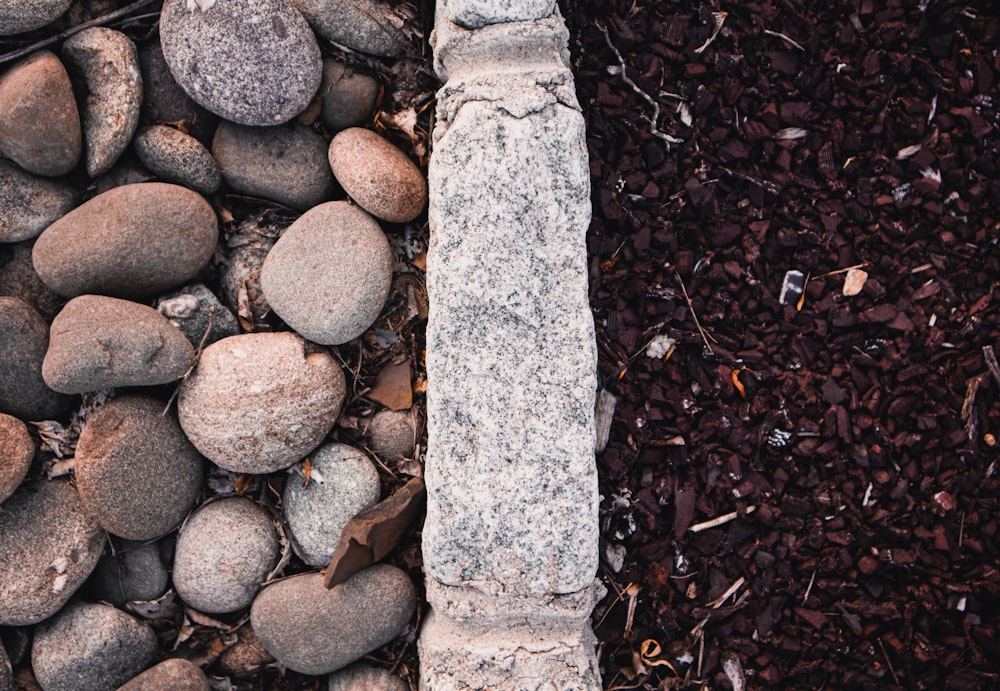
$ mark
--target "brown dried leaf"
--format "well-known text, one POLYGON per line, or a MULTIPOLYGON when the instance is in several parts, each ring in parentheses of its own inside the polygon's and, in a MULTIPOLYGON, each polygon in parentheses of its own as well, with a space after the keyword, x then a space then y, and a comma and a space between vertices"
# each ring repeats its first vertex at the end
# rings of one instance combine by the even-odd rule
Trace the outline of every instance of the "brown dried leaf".
POLYGON ((391 364, 383 368, 377 377, 374 385, 367 395, 371 399, 381 403, 391 410, 398 411, 412 407, 411 367, 408 361, 397 364, 391 364))

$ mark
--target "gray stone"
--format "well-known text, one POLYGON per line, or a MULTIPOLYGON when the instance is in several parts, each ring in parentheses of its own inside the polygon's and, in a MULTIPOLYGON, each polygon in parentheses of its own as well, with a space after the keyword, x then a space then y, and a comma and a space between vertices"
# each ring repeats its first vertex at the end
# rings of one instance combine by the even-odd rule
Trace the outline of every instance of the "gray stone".
POLYGON ((379 90, 379 83, 374 77, 360 72, 331 58, 325 58, 323 64, 322 82, 319 93, 322 99, 322 120, 333 132, 364 123, 371 115, 374 109, 379 90))
POLYGON ((35 454, 35 446, 24 422, 17 418, 0 412, 0 503, 6 500, 17 488, 25 477, 30 467, 35 454))
POLYGON ((136 46, 124 33, 105 27, 91 27, 77 33, 64 42, 62 52, 64 59, 80 73, 86 86, 87 96, 83 111, 83 124, 87 173, 91 177, 96 177, 110 170, 129 144, 138 124, 142 99, 142 81, 136 46))
MULTIPOLYGON (((81 158, 82 138, 79 112, 68 74, 59 59, 50 51, 42 50, 20 61, 0 76, 0 152, 30 173, 38 175, 57 176, 70 172, 81 158)), ((24 3, 14 2, 15 7, 21 8, 24 3)))
POLYGON ((385 304, 392 281, 392 252, 387 239, 378 224, 360 208, 342 201, 326 203, 310 209, 286 230, 268 254, 261 270, 260 283, 266 301, 278 316, 304 337, 321 344, 341 344, 356 338, 374 322, 385 304))
POLYGON ((34 30, 44 26, 55 20, 64 13, 71 3, 71 0, 3 0, 0 4, 0 37, 34 30))
POLYGON ((223 468, 241 473, 267 473, 286 468, 301 459, 321 442, 336 421, 346 392, 344 375, 338 363, 326 351, 312 352, 303 339, 295 334, 283 332, 245 334, 223 339, 205 349, 193 374, 181 383, 178 401, 180 422, 187 436, 204 455, 223 468))
POLYGON ((109 605, 77 602, 70 605, 50 621, 40 626, 36 632, 32 649, 32 668, 39 683, 45 691, 103 691, 118 686, 136 675, 153 662, 157 649, 156 636, 148 625, 109 605))
POLYGON ((99 295, 82 295, 69 301, 51 324, 49 345, 42 367, 42 375, 47 385, 55 391, 71 394, 125 386, 150 386, 172 382, 180 378, 189 370, 195 359, 194 348, 180 331, 158 311, 140 303, 99 295))
POLYGON ((76 189, 63 183, 30 175, 9 162, 0 160, 0 242, 16 242, 36 237, 49 225, 77 205, 80 194, 76 189))
POLYGON ((0 245, 0 296, 15 297, 29 304, 41 314, 45 321, 50 322, 65 303, 65 299, 50 289, 40 278, 34 268, 32 257, 34 240, 0 245))
POLYGON ((312 566, 326 566, 334 555, 344 526, 360 510, 377 502, 380 496, 380 483, 377 469, 362 452, 344 444, 332 443, 320 447, 310 454, 311 473, 308 483, 301 482, 296 476, 289 477, 283 493, 283 509, 285 518, 305 562, 312 566))
POLYGON ((394 57, 402 54, 406 49, 407 41, 404 30, 406 23, 415 21, 401 4, 392 4, 375 0, 292 0, 292 4, 302 13, 316 32, 325 39, 360 52, 381 57, 394 57))
POLYGON ((181 131, 165 125, 156 125, 140 129, 134 140, 134 146, 140 162, 153 173, 166 181, 186 185, 205 195, 215 194, 221 184, 221 172, 218 164, 207 149, 195 138, 181 131))
POLYGON ((361 128, 349 128, 337 134, 330 143, 329 160, 334 176, 348 195, 367 211, 378 218, 391 222, 400 223, 412 220, 423 210, 427 200, 427 184, 418 167, 399 149, 372 131, 361 128))
POLYGON ((141 123, 146 124, 170 123, 189 133, 196 138, 204 145, 210 142, 219 118, 193 101, 175 81, 164 58, 159 36, 139 46, 140 69, 143 81, 144 100, 141 115, 141 123))
POLYGON ((328 676, 327 685, 328 691, 409 691, 409 685, 400 678, 393 675, 389 670, 374 667, 366 663, 356 663, 347 668, 328 676))
POLYGON ((98 524, 86 511, 75 488, 66 480, 43 481, 26 481, 0 507, 0 593, 0 626, 23 626, 37 623, 49 617, 62 607, 93 570, 104 546, 105 535, 98 524))
POLYGON ((119 545, 114 553, 106 549, 86 586, 87 592, 92 598, 109 602, 117 607, 123 607, 128 601, 144 601, 155 600, 164 593, 168 584, 168 573, 159 556, 159 545, 154 542, 138 542, 125 540, 119 545))
POLYGON ((156 304, 157 310, 169 319, 172 324, 181 331, 191 344, 196 347, 204 343, 206 346, 226 337, 240 334, 239 324, 236 318, 207 287, 201 284, 191 284, 161 297, 156 304))
POLYGON ((316 39, 302 15, 284 0, 217 0, 213 2, 192 3, 187 0, 166 0, 161 12, 160 33, 164 57, 176 81, 194 101, 229 121, 252 126, 276 125, 290 120, 307 107, 317 91, 321 80, 321 55, 316 39))
POLYGON ((68 406, 70 399, 52 390, 46 385, 42 376, 42 365, 49 340, 49 328, 40 314, 28 304, 16 298, 0 296, 0 411, 28 421, 36 421, 58 417, 68 406))
POLYGON ((185 603, 197 610, 209 613, 228 613, 250 606, 279 554, 278 535, 270 517, 264 509, 248 499, 235 497, 206 504, 187 520, 177 540, 173 570, 174 589, 185 603))
POLYGON ((90 415, 81 433, 76 450, 76 479, 82 502, 104 528, 115 535, 132 540, 147 540, 160 536, 177 526, 194 506, 202 487, 203 461, 184 435, 172 411, 165 413, 165 402, 143 396, 130 395, 114 399, 90 415))
POLYGON ((377 564, 356 574, 342 584, 329 590, 324 587, 322 573, 301 574, 269 585, 256 597, 251 610, 251 623, 260 641, 279 663, 303 674, 318 675, 334 672, 394 639, 404 631, 416 607, 416 590, 406 573, 396 567, 384 564, 377 564))
POLYGON ((368 447, 381 459, 386 462, 396 462, 405 458, 411 458, 414 452, 417 436, 417 424, 416 413, 412 409, 396 411, 388 410, 377 412, 367 425, 368 447))
POLYGON ((33 252, 35 270, 46 284, 62 295, 70 297, 87 293, 107 294, 119 297, 144 297, 182 285, 206 265, 213 254, 218 236, 218 223, 212 207, 197 193, 184 187, 165 183, 142 183, 114 188, 84 203, 47 228, 36 241, 33 252))
POLYGON ((447 0, 447 16, 449 20, 465 28, 472 29, 480 28, 490 24, 497 24, 510 22, 539 20, 550 16, 555 8, 555 0, 506 0, 499 2, 488 0, 447 0))
POLYGON ((305 210, 329 198, 333 191, 333 177, 326 158, 326 142, 320 135, 307 126, 295 124, 266 128, 251 128, 224 122, 218 126, 212 145, 212 153, 218 162, 226 183, 237 192, 252 196, 262 197, 299 210, 305 210))
POLYGON ((236 630, 237 639, 236 643, 224 651, 220 657, 218 663, 219 668, 223 673, 239 677, 255 674, 260 667, 275 660, 259 642, 252 628, 248 623, 236 630))
POLYGON ((117 691, 210 691, 211 688, 205 675, 198 666, 188 660, 180 658, 170 658, 148 669, 117 689, 117 691))

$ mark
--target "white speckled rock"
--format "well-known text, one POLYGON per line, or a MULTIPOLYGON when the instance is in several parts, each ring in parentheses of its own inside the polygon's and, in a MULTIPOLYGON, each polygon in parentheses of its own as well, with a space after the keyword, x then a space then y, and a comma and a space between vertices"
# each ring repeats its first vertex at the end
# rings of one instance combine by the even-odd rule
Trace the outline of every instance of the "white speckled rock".
POLYGON ((336 131, 362 124, 371 114, 374 109, 379 89, 378 81, 372 76, 359 72, 331 58, 326 58, 323 63, 323 75, 319 94, 322 99, 322 120, 331 130, 336 131))
POLYGON ((349 128, 337 134, 329 144, 329 161, 335 177, 347 194, 369 213, 383 220, 398 223, 410 221, 420 214, 427 202, 427 183, 419 169, 402 151, 374 132, 361 128, 349 128))
POLYGON ((49 327, 41 315, 32 307, 20 299, 11 297, 0 297, 0 411, 28 421, 48 419, 56 417, 68 407, 69 398, 54 391, 47 386, 42 376, 42 367, 49 340, 49 327))
POLYGON ((413 20, 401 3, 382 2, 378 0, 292 0, 293 4, 306 18, 317 34, 331 41, 360 52, 383 57, 394 57, 403 53, 406 47, 406 38, 403 29, 406 22, 413 20))
POLYGON ((281 664, 303 674, 318 675, 334 672, 399 636, 406 628, 416 604, 416 590, 406 573, 391 565, 377 564, 356 574, 342 584, 329 590, 324 587, 322 573, 302 574, 271 584, 258 595, 251 610, 251 623, 261 643, 281 664))
POLYGON ((148 669, 117 689, 117 691, 210 691, 211 688, 205 675, 198 666, 188 660, 181 658, 170 658, 148 669))
POLYGON ((317 91, 321 80, 321 55, 316 39, 302 15, 285 0, 218 0, 198 4, 184 0, 166 0, 161 12, 160 31, 164 57, 177 83, 199 104, 229 121, 252 126, 276 125, 290 120, 307 107, 317 91))
POLYGON ((218 190, 222 179, 219 165, 208 150, 195 138, 176 129, 165 125, 155 125, 141 129, 134 138, 134 148, 141 163, 153 173, 165 181, 185 185, 205 195, 211 195, 218 190))
POLYGON ((0 160, 0 242, 16 242, 36 237, 50 224, 72 209, 77 203, 80 195, 77 190, 61 182, 33 176, 7 161, 0 160))
POLYGON ((35 454, 35 446, 24 422, 17 418, 0 412, 0 503, 7 499, 16 489, 23 480, 29 469, 35 454))
POLYGON ((372 462, 360 451, 344 444, 332 443, 321 447, 310 454, 311 472, 309 483, 305 484, 294 475, 287 481, 283 495, 283 507, 285 518, 300 549, 305 562, 312 566, 327 566, 335 552, 344 526, 360 510, 379 501, 380 485, 378 473, 372 462))
POLYGON ((249 606, 279 554, 278 536, 271 519, 264 509, 248 499, 237 497, 212 502, 202 507, 187 520, 177 540, 173 570, 173 581, 176 592, 187 604, 197 610, 209 613, 223 613, 232 612, 249 606))
POLYGON ((0 36, 12 35, 33 30, 46 25, 55 20, 64 13, 71 3, 71 0, 1 0, 0 5, 0 36))
POLYGON ((327 352, 310 352, 305 341, 295 334, 283 332, 245 334, 223 339, 205 349, 193 374, 181 384, 178 402, 180 422, 187 436, 202 453, 221 467, 237 472, 266 473, 288 467, 318 446, 336 421, 346 392, 343 371, 327 352))
POLYGON ((124 540, 118 545, 114 554, 109 550, 105 550, 85 588, 89 597, 98 600, 104 600, 118 607, 124 606, 126 602, 154 600, 163 594, 168 584, 168 573, 160 558, 160 545, 156 542, 124 540))
POLYGON ((378 668, 366 663, 357 663, 329 676, 327 682, 329 691, 409 691, 409 686, 401 679, 393 675, 389 670, 378 668))
POLYGON ((277 315, 304 337, 321 344, 340 344, 354 339, 368 328, 381 312, 391 287, 392 255, 388 241, 378 224, 363 210, 346 202, 330 202, 311 209, 288 228, 268 254, 261 270, 261 286, 265 299, 277 315))

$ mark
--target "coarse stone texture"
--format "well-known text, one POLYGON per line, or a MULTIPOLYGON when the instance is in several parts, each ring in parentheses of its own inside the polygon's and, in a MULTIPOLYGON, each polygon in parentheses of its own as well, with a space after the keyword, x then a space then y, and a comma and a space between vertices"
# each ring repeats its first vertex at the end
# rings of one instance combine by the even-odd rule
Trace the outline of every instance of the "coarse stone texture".
POLYGON ((291 0, 293 5, 303 14, 317 34, 330 41, 360 52, 381 57, 394 57, 404 53, 407 42, 404 30, 405 22, 414 20, 399 3, 382 2, 378 0, 291 0))
POLYGON ((27 421, 36 421, 58 417, 68 406, 69 398, 50 389, 42 378, 42 365, 49 340, 49 327, 39 313, 32 307, 20 299, 11 297, 0 297, 0 411, 27 421))
POLYGON ((44 230, 34 245, 33 256, 35 269, 44 282, 59 294, 68 297, 89 293, 126 297, 145 297, 182 285, 200 271, 212 257, 218 236, 218 223, 213 209, 201 195, 183 186, 154 182, 116 187, 87 201, 44 230))
POLYGON ((419 169, 402 151, 380 136, 370 130, 355 127, 341 131, 332 140, 329 147, 329 163, 335 177, 347 194, 369 213, 383 220, 400 223, 412 220, 423 210, 427 200, 427 183, 419 169))
POLYGON ((378 82, 374 77, 360 72, 331 58, 326 58, 323 62, 322 82, 319 93, 322 100, 322 120, 331 131, 336 131, 362 124, 371 114, 375 106, 379 88, 378 82))
POLYGON ((323 137, 309 127, 297 123, 267 128, 249 127, 223 122, 218 127, 212 145, 212 153, 219 165, 225 182, 234 190, 243 194, 269 199, 298 210, 305 210, 329 198, 333 191, 333 176, 326 158, 327 145, 323 137))
POLYGON ((410 458, 414 452, 417 436, 417 422, 416 414, 412 409, 396 411, 388 410, 377 412, 367 424, 368 448, 385 462, 395 462, 405 458, 410 458))
POLYGON ((476 29, 493 24, 544 19, 552 14, 555 7, 555 0, 503 0, 499 3, 495 0, 449 0, 447 4, 447 16, 450 21, 464 28, 476 29))
POLYGON ((166 0, 161 12, 160 34, 164 57, 176 81, 195 102, 229 121, 250 126, 276 125, 292 119, 309 105, 320 85, 322 65, 320 51, 314 35, 303 16, 286 0, 217 0, 213 2, 192 3, 187 0, 166 0))
POLYGON ((117 607, 123 607, 128 601, 145 601, 154 600, 163 594, 168 584, 168 573, 159 556, 159 545, 155 542, 126 541, 121 542, 114 552, 106 549, 84 589, 92 599, 108 601, 117 607))
POLYGON ((211 688, 205 675, 198 666, 188 660, 180 658, 170 658, 148 669, 118 688, 117 691, 210 691, 211 688))
POLYGON ((157 537, 176 527, 194 506, 202 487, 203 471, 202 459, 183 433, 172 410, 165 413, 166 403, 146 396, 129 395, 114 399, 90 415, 78 441, 76 452, 76 481, 83 503, 105 529, 118 536, 133 540, 147 540, 157 537))
POLYGON ((0 160, 0 243, 16 242, 36 237, 49 225, 77 205, 80 195, 76 189, 61 182, 33 176, 9 162, 0 160))
POLYGON ((51 51, 42 50, 18 62, 0 76, 0 152, 28 172, 36 175, 57 176, 70 172, 76 165, 82 153, 82 136, 79 112, 69 77, 64 66, 51 51))
POLYGON ((265 300, 279 317, 305 338, 321 344, 342 344, 359 336, 375 321, 385 304, 392 282, 392 252, 388 240, 376 221, 363 210, 345 201, 327 203, 310 209, 286 230, 268 254, 261 269, 260 282, 265 300))
POLYGON ((0 5, 0 36, 12 35, 33 30, 46 25, 55 20, 64 13, 71 3, 71 0, 1 0, 0 5))
POLYGON ((223 339, 204 349, 194 373, 181 383, 178 401, 179 419, 186 435, 203 454, 218 465, 234 472, 267 473, 285 468, 300 460, 320 443, 335 423, 346 393, 345 379, 339 364, 325 351, 311 352, 301 337, 290 332, 244 334, 223 339))
POLYGON ((388 670, 372 666, 366 663, 357 663, 347 668, 330 675, 327 681, 328 691, 401 691, 409 691, 409 686, 400 678, 395 676, 388 670))
POLYGON ((46 322, 50 322, 65 303, 65 299, 50 289, 40 278, 34 268, 32 258, 34 240, 0 245, 0 296, 15 297, 25 302, 38 311, 46 322))
POLYGON ((86 511, 76 489, 66 480, 29 480, 21 485, 0 507, 0 599, 0 626, 23 626, 37 623, 49 617, 62 607, 93 570, 101 554, 105 541, 105 534, 98 524, 86 511))
POLYGON ((140 122, 144 124, 183 123, 185 130, 205 145, 209 144, 219 119, 218 116, 195 103, 175 81, 164 58, 161 44, 158 37, 141 45, 139 49, 140 68, 143 81, 143 103, 140 122))
POLYGON ((10 497, 25 477, 30 467, 35 454, 35 446, 24 422, 17 418, 0 412, 0 503, 10 497))
POLYGON ((185 603, 197 610, 209 613, 228 613, 250 606, 279 554, 278 534, 268 513, 252 501, 236 496, 206 504, 188 519, 178 537, 172 574, 175 590, 185 603))
POLYGON ((55 617, 38 628, 33 642, 31 658, 33 671, 39 683, 45 691, 101 691, 118 686, 136 675, 152 662, 157 650, 156 636, 147 624, 107 604, 77 602, 68 606, 55 617))
POLYGON ((141 129, 134 138, 134 147, 140 162, 154 174, 166 181, 185 185, 205 195, 215 194, 222 182, 221 171, 218 164, 209 151, 196 139, 190 135, 165 125, 155 125, 141 129))
POLYGON ((191 284, 161 297, 156 304, 157 310, 169 319, 172 324, 181 331, 191 344, 196 347, 202 344, 203 338, 205 347, 225 337, 238 335, 240 331, 237 319, 206 286, 199 284, 191 284))
POLYGON ((345 444, 333 443, 322 446, 310 454, 311 471, 308 483, 303 483, 293 476, 286 484, 283 494, 283 509, 285 518, 305 562, 312 566, 326 566, 334 555, 344 526, 360 510, 377 502, 380 496, 380 483, 377 469, 364 453, 345 444))
POLYGON ((137 48, 124 33, 105 27, 91 27, 77 33, 65 41, 62 50, 63 57, 83 78, 87 92, 83 113, 83 126, 86 167, 89 177, 96 177, 110 170, 129 144, 138 124, 143 95, 137 48))
POLYGON ((416 606, 416 589, 405 572, 391 565, 377 564, 357 573, 345 582, 331 589, 324 588, 322 573, 301 574, 269 585, 256 597, 251 610, 251 623, 260 641, 279 663, 302 674, 319 675, 336 671, 399 636, 407 626, 416 606))
POLYGON ((69 301, 54 319, 50 328, 48 349, 42 367, 42 374, 48 386, 58 392, 72 394, 126 386, 150 386, 172 382, 183 376, 195 361, 194 347, 160 312, 144 304, 100 295, 82 295, 69 301))

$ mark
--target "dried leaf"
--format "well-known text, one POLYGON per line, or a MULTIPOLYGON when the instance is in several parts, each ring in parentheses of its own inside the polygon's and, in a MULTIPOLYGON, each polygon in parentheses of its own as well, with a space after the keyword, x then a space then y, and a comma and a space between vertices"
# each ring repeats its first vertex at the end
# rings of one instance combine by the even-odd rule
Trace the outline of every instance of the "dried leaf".
POLYGON ((391 364, 383 368, 377 377, 374 385, 367 395, 371 399, 381 403, 391 410, 402 410, 412 407, 411 367, 408 361, 397 364, 391 364))

